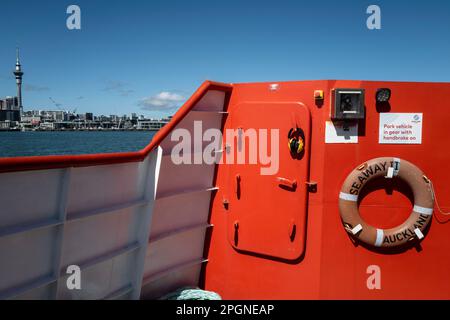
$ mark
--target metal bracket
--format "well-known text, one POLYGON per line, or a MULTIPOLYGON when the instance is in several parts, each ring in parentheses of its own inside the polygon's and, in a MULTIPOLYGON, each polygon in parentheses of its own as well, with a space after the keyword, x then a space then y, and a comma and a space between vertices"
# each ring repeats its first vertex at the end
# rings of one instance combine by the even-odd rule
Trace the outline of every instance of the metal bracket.
POLYGON ((308 181, 310 182, 306 182, 307 188, 308 191, 312 193, 316 193, 317 191, 317 182, 315 181, 308 181))

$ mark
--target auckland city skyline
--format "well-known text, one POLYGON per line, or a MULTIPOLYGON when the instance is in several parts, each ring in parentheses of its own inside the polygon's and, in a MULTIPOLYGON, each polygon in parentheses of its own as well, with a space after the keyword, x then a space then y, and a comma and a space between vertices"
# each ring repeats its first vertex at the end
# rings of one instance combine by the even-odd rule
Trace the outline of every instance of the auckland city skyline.
POLYGON ((4 131, 69 130, 146 130, 157 131, 170 121, 170 116, 162 119, 149 119, 144 116, 133 113, 129 115, 123 114, 96 115, 92 112, 81 113, 77 113, 77 108, 71 110, 66 106, 65 110, 63 104, 57 103, 52 97, 48 97, 52 104, 52 108, 31 108, 28 110, 24 110, 23 106, 22 83, 24 74, 20 60, 20 51, 17 47, 15 67, 12 73, 14 74, 16 85, 16 96, 10 96, 0 99, 0 130, 4 131))
POLYGON ((94 2, 81 0, 75 2, 43 0, 38 2, 9 1, 1 4, 4 17, 20 17, 21 23, 13 19, 0 19, 0 29, 9 31, 2 35, 3 48, 0 52, 0 97, 15 96, 16 88, 12 71, 16 46, 21 47, 22 70, 26 73, 23 82, 24 110, 37 109, 55 109, 50 97, 64 108, 77 109, 81 113, 92 112, 96 114, 143 114, 147 117, 161 118, 172 114, 205 79, 235 83, 239 82, 322 79, 348 79, 449 82, 450 54, 450 42, 445 29, 450 4, 443 2, 412 3, 404 1, 377 1, 382 10, 382 28, 376 32, 366 32, 367 4, 356 1, 341 3, 330 1, 306 5, 300 1, 231 1, 227 3, 210 1, 187 2, 183 1, 130 1, 125 5, 115 1, 98 0, 94 2), (80 29, 69 29, 67 8, 74 3, 80 8, 80 29), (233 10, 237 4, 241 10, 233 10))

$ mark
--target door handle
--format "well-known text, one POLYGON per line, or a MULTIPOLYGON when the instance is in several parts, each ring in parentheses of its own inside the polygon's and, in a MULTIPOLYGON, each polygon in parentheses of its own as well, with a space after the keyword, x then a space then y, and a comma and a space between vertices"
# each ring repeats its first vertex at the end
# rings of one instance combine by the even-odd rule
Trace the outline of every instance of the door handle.
POLYGON ((291 180, 286 178, 280 177, 278 177, 276 178, 279 185, 287 187, 292 189, 296 189, 297 185, 297 181, 294 179, 295 180, 291 180))

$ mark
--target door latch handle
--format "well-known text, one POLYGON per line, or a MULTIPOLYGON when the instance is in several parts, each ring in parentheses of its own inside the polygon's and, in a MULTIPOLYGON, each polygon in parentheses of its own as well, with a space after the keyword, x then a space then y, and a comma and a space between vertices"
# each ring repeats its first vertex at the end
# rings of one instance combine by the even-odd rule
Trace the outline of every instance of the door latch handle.
POLYGON ((292 180, 285 178, 281 177, 277 177, 277 182, 281 185, 292 189, 296 189, 297 185, 297 181, 296 180, 292 180))

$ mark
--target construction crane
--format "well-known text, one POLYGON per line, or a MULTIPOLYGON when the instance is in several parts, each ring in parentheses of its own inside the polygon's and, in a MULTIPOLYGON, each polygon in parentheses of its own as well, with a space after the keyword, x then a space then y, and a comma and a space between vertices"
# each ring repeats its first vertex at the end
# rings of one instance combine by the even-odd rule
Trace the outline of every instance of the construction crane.
POLYGON ((58 103, 51 97, 49 97, 50 101, 61 111, 65 111, 61 109, 62 104, 58 103))
POLYGON ((67 112, 68 113, 72 113, 74 115, 76 114, 77 108, 73 109, 72 111, 68 110, 64 110, 60 107, 62 107, 62 104, 57 102, 51 97, 49 97, 49 100, 55 105, 58 110, 67 112))
MULTIPOLYGON (((57 102, 51 97, 49 97, 50 101, 61 111, 64 111, 71 112, 68 110, 64 110, 60 107, 62 107, 62 104, 57 102)), ((74 109, 72 110, 74 111, 71 111, 72 114, 76 114, 77 108, 76 108, 74 109)))
MULTIPOLYGON (((64 110, 60 107, 62 107, 62 104, 57 102, 51 97, 49 97, 49 99, 59 111, 62 111, 72 115, 75 117, 79 117, 76 114, 77 108, 73 109, 71 112, 68 110, 64 110)), ((80 125, 80 124, 78 121, 78 129, 80 125)))

